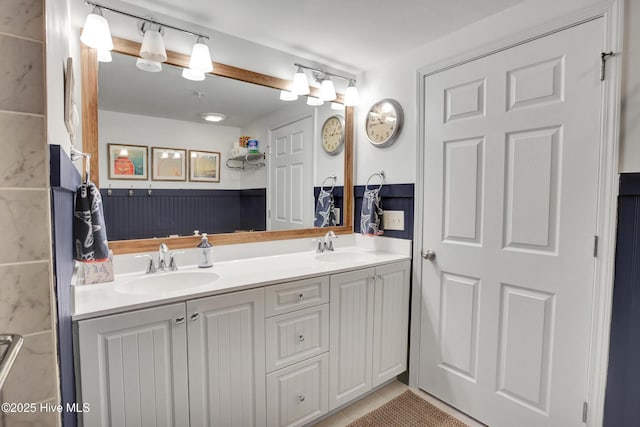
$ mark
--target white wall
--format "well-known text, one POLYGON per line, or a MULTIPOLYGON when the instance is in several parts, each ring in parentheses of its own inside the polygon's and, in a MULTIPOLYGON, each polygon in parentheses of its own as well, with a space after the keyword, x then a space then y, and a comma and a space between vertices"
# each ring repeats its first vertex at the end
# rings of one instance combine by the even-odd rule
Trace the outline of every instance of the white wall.
POLYGON ((622 107, 620 172, 640 172, 640 0, 626 0, 625 5, 625 28, 623 66, 622 107))
MULTIPOLYGON (((386 66, 367 71, 361 79, 361 105, 357 111, 356 128, 355 183, 363 185, 371 173, 377 170, 385 170, 387 183, 410 183, 416 180, 417 113, 417 73, 421 68, 441 62, 521 34, 531 33, 531 28, 543 26, 554 29, 557 19, 585 8, 597 8, 606 3, 598 0, 529 0, 414 50, 393 58, 386 66), (388 97, 395 98, 402 105, 405 115, 404 127, 398 139, 392 146, 379 149, 369 143, 364 130, 364 123, 368 107, 376 101, 388 97)), ((640 171, 640 25, 640 3, 636 0, 627 0, 627 6, 632 3, 632 7, 627 7, 627 37, 625 41, 629 46, 624 53, 626 60, 624 98, 626 102, 626 116, 622 149, 622 171, 640 171), (636 27, 629 29, 632 21, 636 27)), ((594 46, 595 56, 600 52, 600 46, 594 46)))
MULTIPOLYGON (((150 185, 154 188, 226 189, 257 188, 265 185, 245 187, 242 181, 243 174, 241 170, 227 168, 225 164, 229 150, 241 134, 241 128, 182 121, 99 110, 99 119, 100 184, 103 189, 111 185, 112 188, 146 188, 150 185), (179 148, 220 152, 222 157, 221 162, 220 183, 172 182, 152 181, 150 168, 148 181, 132 180, 108 180, 107 145, 108 143, 141 145, 151 147, 179 148)), ((148 155, 151 156, 151 148, 148 155)))

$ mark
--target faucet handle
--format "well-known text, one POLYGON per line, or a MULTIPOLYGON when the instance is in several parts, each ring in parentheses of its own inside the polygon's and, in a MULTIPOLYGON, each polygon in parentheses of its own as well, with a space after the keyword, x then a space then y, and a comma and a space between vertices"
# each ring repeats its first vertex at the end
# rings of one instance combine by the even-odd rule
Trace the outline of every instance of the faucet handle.
POLYGON ((170 260, 169 265, 168 267, 170 271, 175 271, 179 269, 175 260, 175 256, 180 254, 184 254, 186 252, 182 251, 174 251, 170 253, 170 260))
POLYGON ((169 249, 168 250, 168 246, 164 243, 161 243, 159 246, 159 252, 163 253, 167 253, 169 249))
POLYGON ((140 255, 137 255, 136 258, 148 258, 148 262, 145 273, 147 274, 154 273, 156 272, 156 268, 152 256, 148 254, 144 254, 140 255))

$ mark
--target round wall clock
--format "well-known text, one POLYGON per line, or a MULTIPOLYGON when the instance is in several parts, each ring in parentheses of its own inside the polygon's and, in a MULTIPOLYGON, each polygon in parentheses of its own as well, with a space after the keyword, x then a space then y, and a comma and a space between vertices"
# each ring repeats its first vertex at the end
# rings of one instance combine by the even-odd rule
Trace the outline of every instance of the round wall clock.
POLYGON ((367 115, 365 125, 367 136, 370 141, 374 146, 381 147, 390 146, 397 138, 403 125, 403 110, 399 103, 393 99, 387 98, 376 102, 370 109, 367 115))
POLYGON ((344 148, 345 126, 343 116, 335 115, 326 119, 322 127, 321 135, 323 148, 329 155, 335 155, 341 152, 344 148))

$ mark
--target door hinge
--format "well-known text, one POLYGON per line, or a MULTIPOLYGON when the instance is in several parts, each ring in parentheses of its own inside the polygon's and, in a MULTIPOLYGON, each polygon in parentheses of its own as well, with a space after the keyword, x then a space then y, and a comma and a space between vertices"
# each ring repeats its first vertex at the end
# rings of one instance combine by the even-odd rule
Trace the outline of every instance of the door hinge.
POLYGON ((595 235, 594 238, 593 255, 594 258, 597 258, 598 254, 598 247, 599 239, 597 235, 595 235))
POLYGON ((582 418, 582 422, 585 423, 587 422, 588 404, 587 402, 583 402, 582 418))
POLYGON ((606 61, 609 56, 613 56, 613 51, 608 51, 610 52, 601 52, 600 56, 601 60, 600 79, 600 81, 604 81, 605 79, 606 61))

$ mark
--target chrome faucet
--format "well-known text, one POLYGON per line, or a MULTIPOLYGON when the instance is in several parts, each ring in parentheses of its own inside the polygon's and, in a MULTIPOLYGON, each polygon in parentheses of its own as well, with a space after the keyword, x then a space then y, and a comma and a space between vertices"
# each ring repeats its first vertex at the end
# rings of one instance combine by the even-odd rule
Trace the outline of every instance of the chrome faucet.
POLYGON ((334 251, 333 242, 333 240, 337 238, 337 237, 334 232, 334 231, 331 230, 326 233, 324 237, 324 241, 322 241, 318 240, 318 246, 316 252, 318 253, 322 253, 326 251, 334 251))
POLYGON ((165 243, 161 243, 159 247, 159 252, 158 265, 157 270, 161 271, 165 271, 167 267, 166 260, 166 255, 168 252, 168 247, 165 243))
POLYGON ((174 251, 169 253, 168 245, 162 243, 159 247, 158 252, 159 254, 157 268, 152 256, 148 254, 142 254, 135 257, 138 258, 147 258, 148 260, 147 266, 145 272, 147 274, 159 272, 170 271, 174 271, 178 270, 178 267, 175 258, 176 255, 185 253, 182 251, 174 251), (168 252, 170 259, 168 265, 166 259, 168 252))

